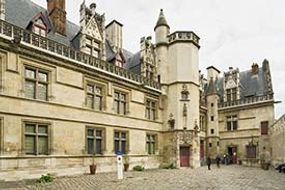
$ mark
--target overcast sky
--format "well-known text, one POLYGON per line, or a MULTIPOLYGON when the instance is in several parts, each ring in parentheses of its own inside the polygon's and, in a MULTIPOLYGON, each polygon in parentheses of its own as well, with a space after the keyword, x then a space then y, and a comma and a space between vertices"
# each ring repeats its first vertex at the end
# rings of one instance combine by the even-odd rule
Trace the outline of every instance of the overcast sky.
MULTIPOLYGON (((87 6, 94 1, 97 5, 97 12, 101 13, 105 13, 107 22, 106 24, 115 19, 123 24, 123 40, 124 48, 132 52, 137 52, 139 49, 139 41, 141 37, 150 35, 154 36, 153 30, 159 14, 159 10, 163 8, 167 20, 172 32, 179 30, 187 30, 194 31, 201 39, 200 43, 201 47, 200 52, 200 68, 206 75, 206 67, 212 65, 222 71, 227 71, 229 66, 238 67, 241 71, 250 69, 253 62, 257 63, 261 66, 263 59, 268 59, 270 64, 273 81, 273 87, 275 94, 275 100, 281 100, 282 104, 276 104, 276 118, 285 113, 285 26, 285 0, 205 0, 201 1, 193 0, 86 0, 87 6)), ((77 24, 79 23, 79 7, 82 0, 66 0, 67 18, 71 21, 77 24)), ((46 0, 32 0, 44 7, 46 7, 46 0)))

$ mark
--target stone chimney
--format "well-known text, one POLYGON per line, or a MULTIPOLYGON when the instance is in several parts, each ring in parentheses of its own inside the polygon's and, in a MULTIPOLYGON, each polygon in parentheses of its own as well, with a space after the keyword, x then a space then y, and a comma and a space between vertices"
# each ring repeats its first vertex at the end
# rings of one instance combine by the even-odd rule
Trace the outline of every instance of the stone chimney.
POLYGON ((105 28, 106 33, 106 37, 112 47, 114 51, 119 51, 117 50, 122 49, 122 45, 123 41, 122 36, 122 29, 123 25, 117 21, 115 20, 112 21, 112 22, 108 24, 105 28))
POLYGON ((66 17, 65 4, 65 0, 47 0, 47 4, 48 14, 50 19, 52 23, 54 32, 58 33, 65 36, 66 34, 66 17))
POLYGON ((252 75, 254 75, 258 74, 259 67, 257 63, 253 63, 252 66, 252 71, 251 69, 252 75))
POLYGON ((6 4, 5 0, 0 0, 0 18, 1 20, 5 20, 5 11, 6 13, 5 9, 6 11, 5 6, 5 2, 6 4))
POLYGON ((220 73, 220 71, 216 68, 213 66, 209 66, 207 69, 207 80, 208 82, 212 80, 210 79, 215 80, 216 80, 216 79, 220 73))

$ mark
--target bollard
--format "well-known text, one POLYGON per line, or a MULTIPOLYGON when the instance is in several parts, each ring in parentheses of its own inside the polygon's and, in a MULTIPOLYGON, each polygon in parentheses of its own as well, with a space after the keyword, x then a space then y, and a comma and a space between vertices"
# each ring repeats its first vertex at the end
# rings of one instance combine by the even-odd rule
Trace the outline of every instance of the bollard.
POLYGON ((123 165, 122 156, 121 152, 117 152, 117 176, 119 180, 122 179, 123 179, 123 165))

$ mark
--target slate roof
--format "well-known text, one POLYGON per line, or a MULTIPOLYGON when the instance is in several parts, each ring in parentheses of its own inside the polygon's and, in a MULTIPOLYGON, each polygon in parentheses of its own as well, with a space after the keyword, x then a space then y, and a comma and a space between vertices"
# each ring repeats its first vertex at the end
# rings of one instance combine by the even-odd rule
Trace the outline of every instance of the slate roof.
MULTIPOLYGON (((22 28, 27 28, 27 27, 34 16, 41 12, 46 16, 48 23, 48 28, 52 28, 52 24, 48 17, 48 14, 46 9, 35 3, 30 0, 7 0, 6 3, 6 21, 22 28)), ((67 20, 66 36, 63 36, 59 34, 53 32, 49 32, 47 36, 50 39, 68 46, 70 46, 76 49, 78 49, 80 45, 79 44, 79 36, 78 34, 80 30, 80 26, 77 25, 67 20)), ((108 41, 106 39, 106 53, 107 61, 115 54, 112 49, 108 41)), ((130 52, 127 50, 123 49, 122 51, 126 60, 130 59, 133 55, 134 54, 130 52)))
POLYGON ((154 29, 154 31, 157 27, 161 26, 165 26, 169 28, 169 26, 163 13, 163 9, 161 9, 160 12, 158 20, 154 29))
MULTIPOLYGON (((6 21, 22 28, 27 28, 32 18, 36 15, 41 12, 45 15, 49 23, 48 24, 52 27, 50 21, 47 16, 47 10, 44 8, 29 0, 9 0, 7 1, 6 2, 6 21)), ((67 20, 66 36, 63 36, 52 32, 48 33, 48 38, 64 44, 68 46, 73 46, 71 42, 74 37, 76 36, 80 29, 81 28, 77 25, 67 20)))
POLYGON ((141 69, 140 52, 135 53, 132 57, 128 58, 130 59, 125 59, 127 60, 126 69, 127 69, 137 74, 141 74, 141 69))
MULTIPOLYGON (((251 70, 248 70, 240 72, 240 85, 239 83, 240 91, 240 99, 244 99, 248 97, 255 96, 263 96, 268 94, 267 89, 267 82, 265 79, 265 74, 263 69, 262 67, 258 69, 258 73, 254 75, 252 74, 251 70)), ((224 90, 224 85, 223 87, 224 81, 224 77, 220 77, 215 81, 215 86, 216 90, 214 90, 212 85, 210 81, 205 87, 206 93, 216 92, 214 91, 216 91, 220 97, 220 101, 223 102, 224 90)))

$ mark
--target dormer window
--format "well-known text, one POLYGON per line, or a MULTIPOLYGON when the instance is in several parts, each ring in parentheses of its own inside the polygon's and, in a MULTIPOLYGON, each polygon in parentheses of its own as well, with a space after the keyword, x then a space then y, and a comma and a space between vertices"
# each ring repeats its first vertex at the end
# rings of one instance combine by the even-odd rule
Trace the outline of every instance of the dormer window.
POLYGON ((39 19, 35 21, 32 28, 33 32, 41 36, 46 37, 47 33, 47 30, 46 26, 42 20, 43 19, 39 19))
POLYGON ((237 88, 230 88, 232 89, 227 89, 226 92, 227 102, 233 101, 237 100, 237 88))

